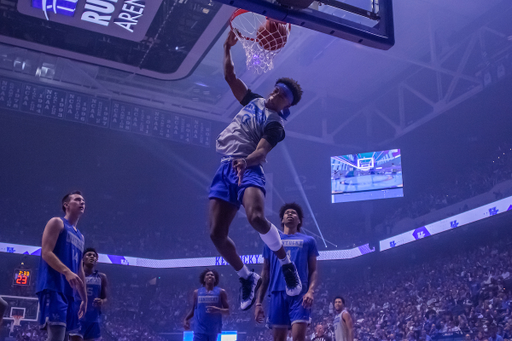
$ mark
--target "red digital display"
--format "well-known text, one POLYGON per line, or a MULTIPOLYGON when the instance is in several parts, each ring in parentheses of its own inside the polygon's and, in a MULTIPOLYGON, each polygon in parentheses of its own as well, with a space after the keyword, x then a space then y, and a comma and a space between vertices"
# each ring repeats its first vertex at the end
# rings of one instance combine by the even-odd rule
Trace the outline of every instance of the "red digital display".
POLYGON ((14 273, 14 279, 13 284, 15 285, 22 286, 26 286, 30 285, 31 271, 32 270, 20 269, 16 269, 14 273))

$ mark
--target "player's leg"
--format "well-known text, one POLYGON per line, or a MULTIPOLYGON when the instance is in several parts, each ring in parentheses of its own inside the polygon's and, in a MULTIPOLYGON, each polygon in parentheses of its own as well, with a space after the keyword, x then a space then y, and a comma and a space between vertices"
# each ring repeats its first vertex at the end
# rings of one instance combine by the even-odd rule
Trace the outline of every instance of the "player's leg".
POLYGON ((217 250, 222 256, 235 270, 239 276, 241 284, 240 293, 240 308, 247 311, 254 303, 256 296, 255 294, 261 284, 261 279, 259 275, 250 271, 247 267, 241 260, 236 250, 235 244, 228 236, 229 227, 238 210, 236 206, 222 200, 215 198, 210 198, 210 236, 217 250))
POLYGON ((67 303, 65 300, 63 295, 54 291, 46 290, 38 293, 40 311, 39 316, 39 321, 41 328, 47 330, 48 337, 47 341, 62 341, 67 340, 66 328, 67 312, 67 303))
POLYGON ((273 334, 273 340, 276 341, 286 341, 288 332, 288 328, 286 327, 274 327, 272 328, 273 334))
POLYGON ((292 323, 292 337, 293 341, 305 341, 307 330, 307 323, 303 322, 294 322, 296 323, 292 323))
POLYGON ((276 255, 280 262, 286 284, 286 290, 288 295, 293 296, 300 294, 302 287, 301 281, 295 266, 287 255, 280 237, 278 229, 266 219, 264 212, 264 193, 261 188, 254 186, 250 186, 245 188, 242 199, 243 203, 249 222, 254 229, 259 232, 262 240, 276 255))
POLYGON ((99 340, 101 337, 100 323, 96 322, 92 322, 86 323, 85 322, 86 326, 85 330, 82 326, 84 322, 80 322, 81 327, 81 331, 80 333, 82 336, 83 341, 92 341, 99 340), (84 331, 82 334, 82 330, 84 331))
POLYGON ((66 330, 66 326, 60 325, 48 325, 47 328, 48 337, 47 341, 63 341, 67 340, 66 330))
POLYGON ((238 210, 235 206, 225 201, 215 198, 211 198, 209 205, 209 215, 210 237, 217 250, 226 261, 237 271, 241 270, 244 265, 239 256, 236 250, 236 247, 233 241, 228 237, 229 228, 238 210))
POLYGON ((303 300, 304 294, 293 297, 288 297, 287 300, 289 303, 289 314, 291 322, 292 330, 292 335, 293 341, 305 341, 307 331, 307 327, 310 322, 311 318, 311 308, 305 308, 303 305, 303 300))
POLYGON ((268 318, 267 322, 269 327, 272 328, 274 341, 286 341, 287 337, 288 331, 291 325, 289 313, 289 306, 286 293, 284 292, 272 292, 270 295, 270 299, 268 303, 268 318))

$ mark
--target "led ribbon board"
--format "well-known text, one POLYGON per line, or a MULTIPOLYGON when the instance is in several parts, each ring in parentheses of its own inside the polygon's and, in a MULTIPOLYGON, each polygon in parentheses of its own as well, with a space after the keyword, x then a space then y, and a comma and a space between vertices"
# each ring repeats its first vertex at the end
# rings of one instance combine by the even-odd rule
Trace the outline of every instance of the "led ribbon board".
POLYGON ((508 197, 453 216, 394 236, 380 241, 380 251, 384 251, 389 249, 422 239, 426 237, 456 228, 465 225, 508 211, 512 210, 512 196, 508 197))
MULTIPOLYGON (((107 264, 115 264, 140 267, 149 268, 182 268, 197 267, 216 266, 229 265, 222 257, 180 258, 182 259, 152 259, 124 256, 100 254, 97 262, 107 264)), ((366 244, 352 249, 341 250, 321 251, 318 260, 328 260, 351 259, 376 251, 366 244)), ((0 243, 0 252, 40 256, 41 252, 41 248, 37 246, 33 246, 8 243, 0 243)), ((263 259, 262 255, 243 255, 239 258, 246 264, 263 264, 263 259)))

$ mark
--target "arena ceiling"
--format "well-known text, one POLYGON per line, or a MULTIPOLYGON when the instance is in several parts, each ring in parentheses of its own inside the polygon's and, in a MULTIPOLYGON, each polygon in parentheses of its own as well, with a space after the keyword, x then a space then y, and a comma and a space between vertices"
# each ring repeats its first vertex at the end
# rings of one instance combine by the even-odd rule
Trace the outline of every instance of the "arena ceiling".
MULTIPOLYGON (((491 82, 497 81, 511 70, 512 25, 509 19, 512 12, 512 3, 505 0, 452 1, 432 0, 394 2, 395 46, 386 51, 369 48, 300 27, 295 27, 285 49, 276 57, 274 71, 259 76, 246 68, 244 50, 238 45, 233 50, 237 73, 252 89, 263 94, 269 91, 275 79, 281 76, 290 76, 297 79, 304 88, 304 99, 294 110, 288 124, 288 136, 314 142, 340 146, 348 152, 360 150, 370 144, 386 146, 394 140, 480 92, 491 82)), ((214 45, 206 47, 198 65, 178 80, 161 80, 116 69, 32 50, 30 44, 17 46, 4 39, 0 47, 0 75, 12 78, 79 91, 94 96, 105 96, 109 98, 221 123, 229 122, 239 107, 222 76, 222 46, 226 33, 211 36, 214 45)), ((215 5, 215 13, 222 12, 220 22, 229 16, 230 6, 215 5)), ((24 34, 22 28, 10 25, 2 29, 15 31, 20 36, 24 34)), ((173 46, 173 53, 179 53, 180 45, 173 41, 166 45, 168 49, 173 46)), ((12 7, 14 2, 2 0, 2 8, 12 7)), ((81 45, 79 41, 61 41, 62 44, 81 45)))

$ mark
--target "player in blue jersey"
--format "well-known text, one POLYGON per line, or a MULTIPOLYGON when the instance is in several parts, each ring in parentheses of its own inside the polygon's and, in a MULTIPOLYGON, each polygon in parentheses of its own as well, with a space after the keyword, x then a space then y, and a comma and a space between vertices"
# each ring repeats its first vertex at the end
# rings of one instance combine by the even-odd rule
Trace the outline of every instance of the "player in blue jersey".
POLYGON ((288 330, 291 329, 293 341, 305 341, 307 326, 310 322, 311 309, 314 299, 315 290, 318 284, 317 263, 318 252, 315 239, 300 232, 303 220, 303 210, 297 203, 290 203, 282 206, 279 213, 284 231, 281 235, 285 249, 296 265, 303 287, 302 292, 297 296, 288 296, 285 291, 285 278, 279 268, 279 261, 266 245, 263 252, 264 262, 261 275, 262 284, 257 295, 255 318, 258 323, 264 322, 265 318, 263 302, 268 289, 269 298, 267 310, 268 314, 267 323, 269 328, 273 329, 273 337, 275 341, 283 341, 287 339, 288 330))
POLYGON ((80 330, 78 334, 86 341, 98 339, 101 337, 100 322, 101 308, 107 303, 107 289, 108 283, 106 275, 95 270, 98 259, 98 252, 93 248, 87 248, 84 252, 83 258, 87 296, 87 302, 88 302, 86 314, 80 321, 80 330))
POLYGON ((286 255, 277 228, 267 220, 264 213, 265 181, 262 167, 267 155, 285 136, 282 118, 289 114, 289 107, 298 104, 302 95, 302 89, 297 82, 289 78, 278 79, 272 92, 265 98, 249 90, 245 83, 236 76, 230 50, 238 42, 235 35, 231 30, 224 45, 224 76, 235 97, 244 106, 228 126, 217 136, 216 149, 223 157, 212 183, 209 196, 210 201, 209 220, 211 238, 217 250, 239 275, 241 283, 240 295, 241 309, 246 311, 253 305, 256 291, 261 283, 259 275, 248 270, 241 260, 234 243, 228 236, 229 228, 240 206, 244 206, 249 223, 259 234, 264 243, 276 254, 282 266, 282 271, 287 273, 287 293, 292 296, 300 294, 302 287, 295 266, 286 255))
POLYGON ((219 281, 219 274, 214 270, 206 269, 200 274, 199 279, 202 287, 194 291, 193 301, 193 305, 191 310, 184 320, 184 326, 185 330, 190 329, 190 319, 194 317, 194 337, 193 341, 216 341, 218 335, 221 331, 222 327, 222 315, 229 315, 229 306, 227 300, 227 295, 224 289, 218 287, 219 281))
POLYGON ((40 311, 39 320, 42 328, 48 330, 48 341, 64 341, 68 336, 73 340, 81 340, 77 334, 79 326, 79 318, 85 314, 87 305, 87 296, 84 283, 85 279, 82 258, 84 247, 84 238, 76 226, 85 209, 85 200, 79 191, 66 194, 62 200, 62 208, 65 213, 65 217, 55 217, 50 219, 45 227, 42 238, 41 256, 36 290, 39 300, 40 311))

